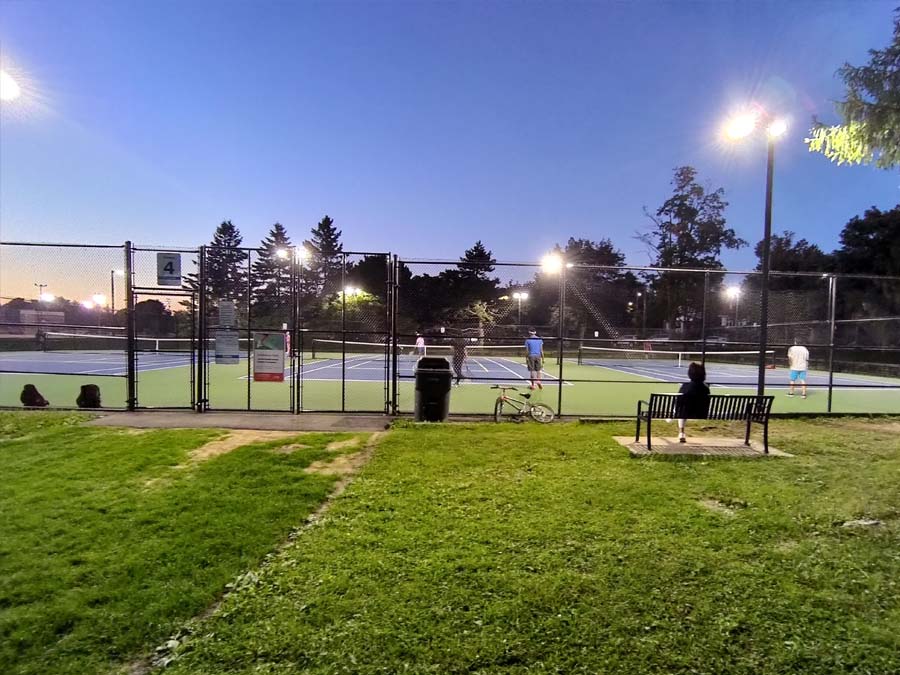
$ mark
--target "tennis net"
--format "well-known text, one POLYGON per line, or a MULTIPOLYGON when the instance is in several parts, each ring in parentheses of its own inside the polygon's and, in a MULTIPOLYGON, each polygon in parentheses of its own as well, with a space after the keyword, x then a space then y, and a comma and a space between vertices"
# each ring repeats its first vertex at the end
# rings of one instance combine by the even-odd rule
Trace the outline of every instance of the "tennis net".
MULTIPOLYGON (((349 358, 356 360, 383 360, 390 357, 393 343, 389 341, 379 342, 346 341, 331 339, 317 339, 312 341, 311 355, 313 359, 341 359, 344 354, 349 358)), ((465 348, 466 358, 524 358, 524 345, 484 345, 467 341, 465 348)), ((436 356, 453 360, 456 348, 453 344, 430 344, 425 347, 425 356, 436 356)), ((422 355, 417 352, 414 344, 398 343, 398 358, 402 361, 415 361, 422 355)))
MULTIPOLYGON (((630 349, 583 346, 579 349, 578 363, 582 365, 605 367, 624 367, 659 366, 685 367, 694 362, 704 362, 708 365, 727 366, 757 366, 759 362, 760 350, 736 351, 681 351, 630 349)), ((775 350, 766 350, 765 355, 766 366, 771 368, 775 368, 775 350)))
MULTIPOLYGON (((49 332, 44 335, 43 351, 98 353, 119 351, 124 352, 128 350, 128 337, 120 335, 97 335, 74 333, 49 332)), ((189 338, 171 338, 135 337, 135 349, 140 352, 167 354, 181 354, 193 352, 195 342, 189 338)), ((239 343, 241 353, 245 353, 251 343, 247 338, 240 338, 239 343)), ((206 341, 207 350, 212 354, 215 349, 215 340, 211 338, 206 341)))

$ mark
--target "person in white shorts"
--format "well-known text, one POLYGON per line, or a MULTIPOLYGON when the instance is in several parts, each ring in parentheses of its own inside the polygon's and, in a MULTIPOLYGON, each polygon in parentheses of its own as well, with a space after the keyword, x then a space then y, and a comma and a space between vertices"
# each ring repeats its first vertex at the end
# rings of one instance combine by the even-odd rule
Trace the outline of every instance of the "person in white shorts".
POLYGON ((790 373, 789 371, 790 383, 788 396, 793 396, 795 385, 798 381, 801 385, 801 395, 804 400, 807 396, 807 390, 806 381, 809 358, 809 350, 804 346, 800 345, 799 339, 795 338, 793 346, 789 348, 787 355, 789 363, 790 373))
POLYGON ((425 339, 420 333, 416 333, 415 348, 415 353, 418 357, 422 357, 426 355, 425 339))

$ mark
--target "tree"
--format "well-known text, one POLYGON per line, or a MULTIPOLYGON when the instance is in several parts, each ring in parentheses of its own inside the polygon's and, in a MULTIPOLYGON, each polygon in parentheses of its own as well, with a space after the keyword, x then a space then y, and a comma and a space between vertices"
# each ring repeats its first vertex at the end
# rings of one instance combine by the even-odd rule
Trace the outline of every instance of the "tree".
POLYGON ((881 168, 900 167, 900 11, 895 16, 892 43, 882 50, 870 50, 870 62, 863 66, 853 66, 847 62, 838 72, 847 87, 844 99, 836 104, 837 111, 842 120, 840 125, 827 126, 815 120, 809 138, 805 139, 810 151, 821 153, 837 164, 872 164, 881 168))
MULTIPOLYGON (((696 181, 696 170, 688 165, 676 169, 672 180, 673 194, 654 214, 644 211, 653 224, 652 230, 637 237, 649 247, 654 257, 654 265, 667 268, 687 268, 722 269, 720 256, 723 249, 737 249, 747 244, 732 229, 727 227, 724 212, 727 206, 722 188, 709 192, 696 181)), ((676 272, 663 272, 653 278, 651 284, 655 293, 653 307, 670 329, 678 328, 683 332, 693 325, 699 325, 702 312, 704 279, 699 275, 680 274, 676 272)), ((716 275, 712 282, 717 286, 721 283, 721 275, 716 275)))
MULTIPOLYGON (((495 269, 496 260, 479 239, 472 247, 466 250, 454 269, 447 269, 439 275, 448 284, 452 311, 458 316, 476 316, 469 312, 458 313, 463 309, 472 307, 479 302, 490 302, 496 299, 500 279, 489 276, 495 269)), ((483 325, 483 319, 478 324, 483 325)))
POLYGON ((834 253, 837 271, 845 273, 860 273, 886 275, 900 275, 900 205, 889 211, 882 211, 875 207, 866 210, 862 218, 854 217, 845 226, 840 236, 840 247, 834 253))
POLYGON ((289 318, 292 293, 291 285, 292 245, 289 237, 283 225, 277 222, 272 227, 268 235, 261 243, 258 253, 258 259, 252 263, 252 280, 254 299, 254 312, 258 317, 277 322, 287 322, 289 318))
POLYGON ((310 259, 306 264, 305 285, 312 291, 316 291, 322 295, 326 295, 338 292, 340 288, 341 270, 343 262, 343 247, 340 241, 342 232, 335 227, 334 221, 326 214, 321 221, 311 231, 311 239, 304 242, 304 246, 309 250, 310 259))
POLYGON ((380 299, 382 303, 386 302, 386 296, 388 265, 389 259, 384 255, 366 255, 360 261, 353 263, 348 263, 345 275, 345 279, 348 285, 360 288, 380 299))
POLYGON ((467 249, 457 266, 461 272, 460 277, 482 280, 487 280, 490 273, 494 272, 496 260, 493 256, 491 251, 487 249, 479 239, 471 248, 467 249))
MULTIPOLYGON (((839 341, 885 347, 900 344, 900 306, 900 282, 888 279, 851 278, 838 278, 836 314, 838 319, 895 318, 876 322, 861 322, 839 326, 839 341)), ((854 217, 845 226, 840 237, 840 246, 834 253, 837 271, 841 273, 900 276, 900 205, 888 211, 882 211, 874 207, 866 210, 862 218, 854 217)))
MULTIPOLYGON (((633 302, 639 284, 634 274, 624 272, 621 268, 625 263, 625 256, 607 239, 596 240, 570 238, 562 254, 567 263, 574 265, 566 271, 567 301, 566 323, 574 323, 579 338, 584 338, 589 329, 606 338, 619 338, 617 326, 623 326, 629 318, 629 302, 633 302)), ((554 315, 558 318, 558 310, 554 315)))
MULTIPOLYGON (((780 235, 775 233, 770 240, 770 269, 775 271, 796 272, 824 272, 829 270, 833 264, 832 257, 821 250, 817 245, 809 243, 805 238, 794 241, 796 234, 786 230, 780 235)), ((764 241, 760 240, 755 247, 755 253, 759 261, 755 270, 761 271, 764 241)))
POLYGON ((247 295, 247 253, 239 249, 243 240, 239 230, 229 219, 221 223, 217 228, 206 252, 206 278, 211 297, 214 301, 223 298, 235 300, 245 299, 247 295))
MULTIPOLYGON (((240 249, 243 240, 239 230, 230 220, 225 220, 217 227, 211 241, 206 250, 206 270, 205 277, 209 300, 215 304, 221 298, 234 300, 246 306, 247 290, 247 253, 240 249)), ((186 275, 183 280, 183 285, 196 293, 200 291, 198 273, 194 272, 186 275)), ((194 308, 192 300, 186 300, 180 304, 190 311, 194 308)), ((199 261, 193 261, 196 266, 199 261)))
POLYGON ((156 336, 174 333, 175 323, 172 315, 168 308, 160 301, 156 299, 148 299, 136 303, 134 307, 134 320, 136 332, 141 335, 156 336))

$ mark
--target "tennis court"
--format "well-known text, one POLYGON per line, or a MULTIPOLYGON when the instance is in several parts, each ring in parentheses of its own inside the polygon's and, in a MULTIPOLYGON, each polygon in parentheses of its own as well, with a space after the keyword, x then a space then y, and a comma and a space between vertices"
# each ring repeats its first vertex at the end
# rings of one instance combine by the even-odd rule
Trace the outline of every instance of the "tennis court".
MULTIPOLYGON (((208 353, 208 395, 211 409, 291 410, 294 399, 302 410, 383 410, 389 391, 393 365, 387 344, 322 339, 309 341, 311 348, 286 359, 285 382, 255 382, 252 378, 252 356, 245 353, 236 365, 215 364, 215 353, 208 353)), ((686 378, 686 365, 703 357, 698 352, 652 351, 581 346, 566 349, 563 361, 562 411, 567 415, 631 415, 637 402, 655 391, 675 391, 686 378)), ((93 381, 101 386, 105 407, 124 407, 126 395, 126 354, 117 342, 95 336, 65 337, 76 344, 62 344, 60 336, 50 336, 49 351, 11 351, 0 353, 0 370, 4 371, 0 393, 0 404, 15 406, 24 383, 35 384, 53 405, 71 406, 81 385, 93 381)), ((142 407, 188 407, 192 404, 196 370, 187 340, 141 338, 136 358, 138 398, 142 407)), ((529 377, 520 346, 467 344, 461 384, 451 394, 452 413, 489 414, 497 392, 490 387, 499 384, 528 387, 529 377)), ((833 411, 896 412, 900 407, 900 379, 848 373, 833 374, 833 411)), ((745 393, 756 389, 758 351, 706 351, 707 382, 722 393, 745 393)), ((785 397, 789 376, 785 368, 766 369, 767 391, 776 395, 775 412, 826 411, 828 372, 811 370, 808 377, 809 393, 807 400, 785 397)), ((400 345, 397 357, 397 397, 400 412, 411 412, 414 399, 414 373, 418 358, 412 345, 400 345)), ((544 387, 533 395, 556 409, 559 402, 559 363, 550 340, 542 376, 544 387)), ((428 345, 427 356, 442 356, 452 363, 453 345, 428 345)), ((775 363, 775 350, 767 353, 767 362, 775 363)))

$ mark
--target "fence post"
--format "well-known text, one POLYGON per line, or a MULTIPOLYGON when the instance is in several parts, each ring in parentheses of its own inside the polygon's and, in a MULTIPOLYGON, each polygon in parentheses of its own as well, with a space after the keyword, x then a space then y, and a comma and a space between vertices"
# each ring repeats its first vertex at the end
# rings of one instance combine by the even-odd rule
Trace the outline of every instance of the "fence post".
POLYGON ((837 278, 832 273, 829 277, 829 336, 828 369, 829 374, 828 387, 827 410, 828 414, 832 412, 834 361, 836 302, 837 278))
POLYGON ((391 354, 390 347, 391 316, 392 298, 393 291, 392 286, 392 272, 391 257, 389 253, 385 257, 385 314, 384 318, 385 324, 385 329, 388 333, 388 338, 385 345, 384 360, 384 414, 390 414, 391 404, 391 384, 390 361, 391 354))
POLYGON ((392 389, 392 414, 398 415, 399 393, 399 374, 398 370, 399 362, 398 354, 399 354, 397 317, 399 309, 400 267, 399 257, 395 254, 393 257, 393 281, 392 285, 393 289, 391 307, 391 333, 392 389))
POLYGON ((127 391, 126 406, 129 411, 135 411, 137 404, 136 359, 136 339, 134 315, 134 278, 132 241, 125 241, 125 262, 126 324, 126 336, 127 352, 126 363, 127 391))
POLYGON ((701 325, 701 363, 705 366, 707 339, 707 309, 709 290, 710 274, 708 271, 704 273, 704 284, 702 310, 701 325))
POLYGON ((341 285, 340 289, 341 297, 341 345, 342 349, 341 368, 341 412, 345 412, 346 406, 346 285, 345 273, 346 269, 346 253, 342 253, 341 262, 341 285))
POLYGON ((559 305, 558 346, 558 392, 557 413, 558 417, 562 415, 562 397, 564 370, 563 364, 564 358, 565 309, 566 287, 566 266, 563 262, 559 276, 560 282, 559 295, 560 301, 559 305))
POLYGON ((197 412, 204 412, 207 406, 206 387, 207 357, 207 328, 206 324, 207 308, 206 267, 206 246, 200 246, 198 256, 198 313, 197 322, 198 326, 197 349, 197 371, 196 394, 196 406, 197 412))

